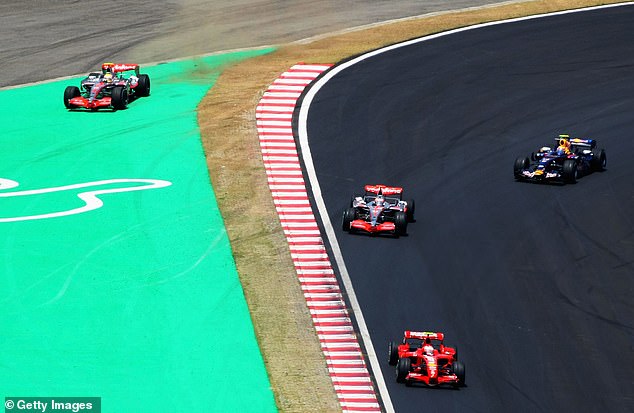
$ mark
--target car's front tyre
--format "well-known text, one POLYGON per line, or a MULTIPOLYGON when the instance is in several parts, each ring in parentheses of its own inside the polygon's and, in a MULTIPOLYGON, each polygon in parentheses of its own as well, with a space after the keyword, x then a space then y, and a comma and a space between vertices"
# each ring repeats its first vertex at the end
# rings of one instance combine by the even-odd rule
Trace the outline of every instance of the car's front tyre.
POLYGON ((397 211, 394 215, 395 233, 398 236, 402 235, 406 235, 407 231, 407 226, 408 222, 406 213, 401 211, 397 211))
POLYGON ((467 385, 465 380, 466 376, 465 367, 463 363, 458 361, 455 361, 452 365, 452 369, 453 373, 457 376, 458 380, 457 386, 463 386, 467 385))
POLYGON ((522 172, 527 169, 530 165, 530 161, 528 157, 517 157, 514 163, 514 176, 516 180, 519 180, 523 178, 522 172))
POLYGON ((396 379, 397 383, 404 383, 406 378, 409 373, 411 369, 411 360, 406 357, 404 358, 400 358, 397 363, 396 368, 396 379))
POLYGON ((74 86, 67 86, 64 92, 64 103, 66 108, 68 109, 72 109, 76 106, 70 104, 70 100, 76 97, 82 96, 81 95, 81 93, 78 87, 74 86))
POLYGON ((116 110, 126 109, 128 104, 128 100, 129 98, 127 89, 124 87, 116 87, 112 89, 111 101, 112 107, 116 110))
POLYGON ((350 232, 351 228, 351 224, 352 222, 355 218, 356 212, 355 208, 347 208, 343 211, 342 224, 342 229, 347 232, 350 232))
POLYGON ((578 176, 578 172, 577 161, 573 159, 565 159, 562 166, 562 178, 565 183, 573 184, 577 182, 578 176))

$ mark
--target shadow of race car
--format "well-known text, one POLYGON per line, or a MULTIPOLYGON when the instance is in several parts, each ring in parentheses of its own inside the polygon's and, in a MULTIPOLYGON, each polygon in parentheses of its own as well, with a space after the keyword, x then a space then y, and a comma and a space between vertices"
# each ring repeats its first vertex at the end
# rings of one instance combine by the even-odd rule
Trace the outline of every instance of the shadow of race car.
POLYGON ((395 366, 396 381, 411 386, 416 383, 434 387, 444 385, 449 385, 456 388, 466 385, 465 378, 465 365, 458 360, 458 348, 444 345, 444 334, 440 332, 422 332, 406 330, 401 345, 390 341, 388 349, 388 361, 389 365, 395 366))
POLYGON ((101 72, 93 72, 81 81, 80 87, 68 86, 64 92, 64 105, 70 110, 83 108, 95 111, 103 108, 117 110, 127 108, 128 103, 139 97, 150 96, 150 77, 146 74, 140 74, 139 64, 126 64, 104 63, 101 72))
POLYGON ((414 222, 415 205, 414 200, 403 201, 403 188, 376 184, 378 185, 366 185, 364 195, 353 195, 350 205, 343 211, 342 226, 343 230, 351 233, 359 231, 371 234, 389 234, 397 237, 407 233, 407 226, 409 222, 414 222))
POLYGON ((577 138, 569 139, 568 135, 559 135, 555 140, 559 142, 559 147, 555 149, 548 146, 541 147, 538 152, 532 153, 530 157, 518 157, 514 164, 514 176, 517 181, 576 183, 577 179, 594 171, 601 171, 605 169, 607 162, 605 150, 597 147, 597 142, 592 139, 583 139, 577 138))

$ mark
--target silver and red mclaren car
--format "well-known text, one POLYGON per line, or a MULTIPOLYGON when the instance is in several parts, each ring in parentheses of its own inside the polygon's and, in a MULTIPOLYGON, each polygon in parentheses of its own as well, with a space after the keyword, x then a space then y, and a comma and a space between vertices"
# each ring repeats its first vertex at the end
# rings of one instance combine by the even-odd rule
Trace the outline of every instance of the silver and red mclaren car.
POLYGON ((388 186, 380 184, 366 186, 364 195, 354 195, 349 206, 343 212, 342 228, 346 232, 360 232, 372 234, 389 234, 397 237, 406 234, 408 223, 414 221, 415 204, 413 200, 403 200, 403 187, 388 186))
POLYGON ((87 77, 82 80, 79 87, 75 86, 67 86, 64 92, 64 105, 70 110, 83 108, 91 110, 106 109, 118 110, 127 108, 128 103, 139 97, 150 96, 150 77, 146 74, 141 74, 139 64, 103 63, 101 72, 89 73, 87 77))

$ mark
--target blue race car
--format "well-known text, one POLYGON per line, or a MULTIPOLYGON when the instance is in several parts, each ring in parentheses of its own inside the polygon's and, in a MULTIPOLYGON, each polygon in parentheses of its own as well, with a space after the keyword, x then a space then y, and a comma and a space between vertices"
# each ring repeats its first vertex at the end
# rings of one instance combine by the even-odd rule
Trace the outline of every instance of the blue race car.
POLYGON ((605 150, 597 147, 597 142, 592 139, 569 138, 569 135, 560 135, 554 139, 558 142, 558 147, 554 149, 548 146, 541 147, 538 152, 532 153, 530 157, 518 157, 514 164, 514 176, 516 180, 521 181, 546 182, 575 183, 580 176, 596 171, 604 170, 607 164, 607 160, 605 150))

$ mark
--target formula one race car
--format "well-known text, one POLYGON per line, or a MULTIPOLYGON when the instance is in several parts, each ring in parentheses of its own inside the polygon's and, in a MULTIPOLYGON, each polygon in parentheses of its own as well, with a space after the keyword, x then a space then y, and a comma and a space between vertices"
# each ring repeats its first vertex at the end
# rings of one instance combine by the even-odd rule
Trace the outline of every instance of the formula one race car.
POLYGON ((403 187, 394 187, 378 184, 378 185, 365 185, 365 194, 353 196, 349 207, 344 210, 342 226, 343 230, 348 232, 361 231, 372 234, 381 233, 387 233, 397 236, 406 234, 408 222, 414 222, 415 205, 413 200, 404 201, 402 197, 403 193, 403 187))
POLYGON ((601 171, 607 166, 607 160, 605 150, 596 147, 597 143, 594 139, 582 139, 576 138, 570 139, 568 135, 560 135, 554 139, 560 144, 556 149, 546 146, 540 148, 538 152, 534 152, 530 157, 520 157, 515 160, 514 167, 514 175, 516 180, 520 181, 549 182, 575 183, 581 175, 586 175, 594 171, 601 171))
POLYGON ((139 97, 150 96, 150 77, 146 74, 139 74, 139 64, 125 64, 103 63, 101 73, 97 72, 90 73, 81 82, 81 87, 67 86, 64 92, 64 103, 67 109, 83 108, 93 110, 104 108, 116 110, 126 108, 129 102, 139 97), (134 73, 128 75, 128 71, 134 73))
POLYGON ((444 345, 444 334, 440 332, 422 332, 405 330, 402 342, 399 346, 394 342, 389 342, 388 355, 388 363, 396 367, 396 381, 410 386, 415 383, 421 383, 428 386, 450 385, 456 388, 465 385, 465 366, 458 359, 457 347, 452 347, 444 345))

